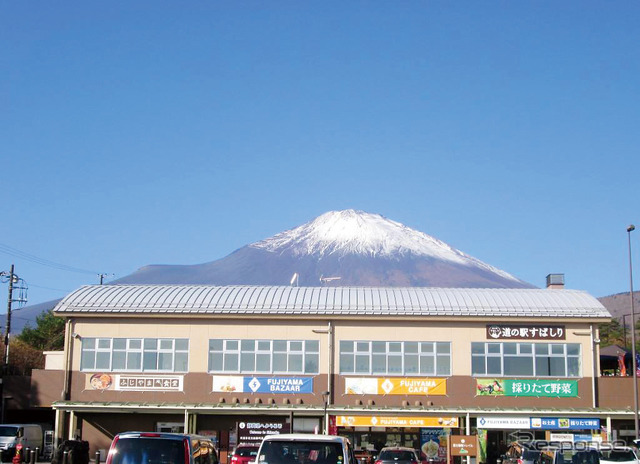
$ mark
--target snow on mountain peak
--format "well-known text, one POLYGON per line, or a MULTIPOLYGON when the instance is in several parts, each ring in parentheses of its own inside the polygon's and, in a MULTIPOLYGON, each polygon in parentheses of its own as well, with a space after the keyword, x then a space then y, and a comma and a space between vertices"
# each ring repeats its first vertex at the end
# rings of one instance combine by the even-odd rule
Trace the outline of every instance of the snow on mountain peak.
POLYGON ((518 280, 513 276, 468 255, 435 238, 379 215, 350 209, 348 210, 327 212, 307 223, 293 229, 282 232, 272 237, 249 245, 251 247, 277 253, 288 252, 296 256, 314 255, 318 256, 356 254, 372 256, 396 258, 408 255, 415 255, 453 262, 463 265, 479 267, 513 280, 518 280))

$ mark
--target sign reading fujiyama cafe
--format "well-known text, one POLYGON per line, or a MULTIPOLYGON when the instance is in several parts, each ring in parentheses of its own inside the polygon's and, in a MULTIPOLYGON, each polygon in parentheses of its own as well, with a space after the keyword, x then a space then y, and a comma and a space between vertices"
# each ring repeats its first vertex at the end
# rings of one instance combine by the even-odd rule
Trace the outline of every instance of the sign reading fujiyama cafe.
POLYGON ((511 325, 491 324, 486 326, 486 335, 487 339, 514 339, 537 340, 565 340, 565 326, 559 325, 511 325))
POLYGON ((345 394, 356 394, 361 395, 366 394, 389 395, 446 395, 446 378, 345 378, 345 394))

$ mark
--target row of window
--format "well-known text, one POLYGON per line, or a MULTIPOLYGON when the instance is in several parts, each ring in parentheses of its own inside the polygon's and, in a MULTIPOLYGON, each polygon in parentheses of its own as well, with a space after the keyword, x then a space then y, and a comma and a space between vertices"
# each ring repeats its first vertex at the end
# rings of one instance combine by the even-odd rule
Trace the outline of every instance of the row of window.
MULTIPOLYGON (((339 373, 346 375, 451 376, 451 342, 347 341, 339 341, 339 373)), ((208 371, 212 373, 237 374, 318 374, 320 349, 318 340, 260 340, 210 339, 208 347, 208 371)), ((472 376, 565 377, 580 377, 581 344, 543 343, 517 343, 473 342, 471 346, 472 376)), ((166 372, 188 372, 189 340, 164 338, 84 338, 82 342, 81 371, 166 372)))

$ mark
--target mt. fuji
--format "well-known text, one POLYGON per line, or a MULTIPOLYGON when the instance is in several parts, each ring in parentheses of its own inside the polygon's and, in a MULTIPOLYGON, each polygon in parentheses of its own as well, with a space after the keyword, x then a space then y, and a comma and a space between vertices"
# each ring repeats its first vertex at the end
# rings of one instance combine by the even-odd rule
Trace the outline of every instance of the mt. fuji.
POLYGON ((534 288, 534 286, 462 252, 437 239, 379 215, 352 210, 327 212, 310 222, 258 242, 247 245, 219 260, 197 265, 150 265, 111 283, 118 284, 141 284, 288 285, 294 281, 301 286, 335 285, 344 286, 410 286, 500 288, 534 288))

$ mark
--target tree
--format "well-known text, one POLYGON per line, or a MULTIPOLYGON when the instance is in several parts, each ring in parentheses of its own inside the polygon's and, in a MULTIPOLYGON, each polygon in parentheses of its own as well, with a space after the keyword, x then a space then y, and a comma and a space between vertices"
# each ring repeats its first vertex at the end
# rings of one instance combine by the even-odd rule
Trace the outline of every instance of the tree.
POLYGON ((620 323, 617 319, 612 319, 610 323, 601 324, 599 327, 600 331, 599 333, 601 342, 600 341, 600 346, 603 347, 614 345, 626 346, 626 343, 624 339, 624 329, 620 323))
POLYGON ((36 328, 32 328, 28 325, 24 328, 22 332, 17 338, 26 344, 40 351, 59 351, 63 350, 64 346, 65 320, 54 315, 52 309, 43 313, 36 318, 36 328))
MULTIPOLYGON (((19 339, 20 338, 12 339, 9 345, 9 363, 7 367, 7 374, 12 375, 27 376, 31 375, 32 369, 40 369, 44 368, 45 360, 42 351, 32 347, 19 339)), ((0 348, 4 351, 4 342, 0 343, 0 348)))

